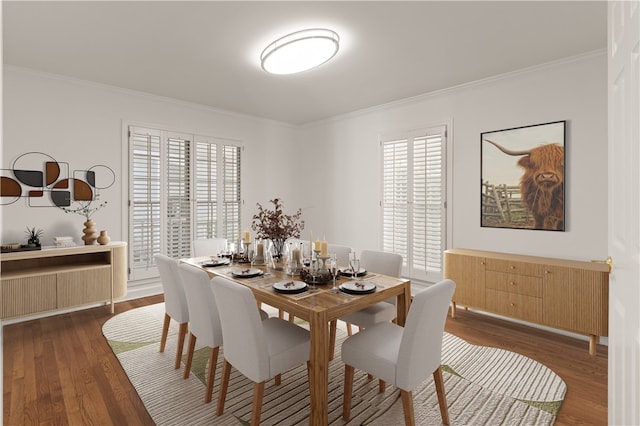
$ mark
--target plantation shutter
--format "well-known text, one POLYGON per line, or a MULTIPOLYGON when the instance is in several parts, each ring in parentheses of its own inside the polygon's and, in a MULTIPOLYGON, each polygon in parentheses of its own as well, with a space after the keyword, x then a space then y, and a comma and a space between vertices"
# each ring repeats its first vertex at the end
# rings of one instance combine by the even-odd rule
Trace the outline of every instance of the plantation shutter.
POLYGON ((192 236, 191 227, 191 141, 190 136, 170 133, 166 140, 166 214, 165 219, 166 241, 166 255, 175 259, 190 257, 192 236))
POLYGON ((223 180, 222 202, 224 211, 223 216, 223 225, 222 236, 230 241, 239 241, 240 235, 240 219, 241 193, 240 189, 241 185, 241 148, 238 146, 228 145, 224 145, 223 150, 222 167, 223 175, 222 182, 223 180))
POLYGON ((444 167, 445 127, 439 127, 409 134, 405 137, 382 140, 382 174, 383 178, 382 199, 382 232, 383 250, 401 254, 403 258, 403 274, 411 278, 433 282, 438 281, 442 275, 442 253, 444 246, 445 214, 444 216, 445 172, 444 167))
POLYGON ((216 144, 203 141, 196 140, 196 150, 195 161, 196 165, 195 186, 196 190, 195 209, 195 239, 203 239, 214 238, 219 235, 218 228, 218 205, 217 200, 218 188, 217 169, 218 161, 217 156, 218 148, 216 144))
POLYGON ((155 268, 154 255, 161 251, 161 175, 160 171, 161 159, 161 132, 153 129, 146 129, 131 127, 129 132, 130 152, 130 191, 129 198, 130 202, 129 223, 129 267, 137 278, 144 278, 156 274, 155 268))
POLYGON ((162 253, 174 258, 191 257, 192 240, 222 236, 234 241, 238 240, 240 233, 241 198, 240 171, 241 147, 225 141, 199 136, 131 126, 129 130, 130 168, 129 264, 131 281, 158 276, 154 258, 155 254, 162 253))

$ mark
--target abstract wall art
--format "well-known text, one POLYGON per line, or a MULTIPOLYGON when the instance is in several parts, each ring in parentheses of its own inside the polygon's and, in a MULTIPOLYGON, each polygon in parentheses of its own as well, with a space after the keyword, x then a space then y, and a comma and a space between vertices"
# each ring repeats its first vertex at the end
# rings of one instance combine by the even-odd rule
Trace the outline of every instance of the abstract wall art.
POLYGON ((108 188, 115 183, 115 173, 110 167, 103 165, 96 165, 84 170, 71 170, 69 163, 58 161, 51 156, 41 152, 28 152, 16 157, 10 169, 0 169, 0 205, 10 205, 24 198, 29 207, 55 207, 62 208, 69 207, 73 201, 90 203, 95 200, 99 190, 108 188))

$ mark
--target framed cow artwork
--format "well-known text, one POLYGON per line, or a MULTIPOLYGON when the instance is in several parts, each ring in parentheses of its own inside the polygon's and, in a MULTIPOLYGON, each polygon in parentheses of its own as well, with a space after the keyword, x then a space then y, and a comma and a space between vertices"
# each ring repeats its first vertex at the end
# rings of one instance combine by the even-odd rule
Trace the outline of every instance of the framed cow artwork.
POLYGON ((565 186, 564 182, 565 168, 565 154, 566 120, 481 133, 481 227, 565 231, 565 186))

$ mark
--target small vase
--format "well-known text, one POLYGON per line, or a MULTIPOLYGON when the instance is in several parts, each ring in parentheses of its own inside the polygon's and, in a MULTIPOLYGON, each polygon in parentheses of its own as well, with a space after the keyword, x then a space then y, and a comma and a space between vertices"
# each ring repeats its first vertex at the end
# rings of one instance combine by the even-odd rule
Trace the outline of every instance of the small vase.
POLYGON ((96 231, 95 222, 90 219, 83 223, 85 227, 83 230, 84 236, 83 234, 82 239, 86 245, 93 245, 96 243, 97 235, 96 231))
POLYGON ((105 245, 109 243, 110 241, 110 236, 108 235, 106 230, 101 230, 99 235, 97 239, 97 242, 101 245, 105 245))

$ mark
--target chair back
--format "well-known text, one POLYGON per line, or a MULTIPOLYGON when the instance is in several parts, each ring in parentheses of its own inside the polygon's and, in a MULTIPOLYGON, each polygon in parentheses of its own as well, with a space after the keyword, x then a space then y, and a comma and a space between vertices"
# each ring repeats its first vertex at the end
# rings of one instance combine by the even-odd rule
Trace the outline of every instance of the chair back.
POLYGON ((214 347, 222 346, 223 341, 223 337, 218 310, 218 306, 212 288, 211 280, 206 272, 198 267, 184 263, 179 265, 179 272, 183 282, 190 315, 190 322, 189 326, 190 332, 196 336, 200 342, 207 346, 214 347))
POLYGON ((445 279, 419 292, 415 295, 411 304, 400 345, 396 373, 396 381, 395 385, 401 389, 408 390, 414 389, 430 375, 434 372, 441 362, 441 355, 443 335, 447 312, 455 289, 455 283, 451 280, 445 279))
POLYGON ((213 256, 217 255, 222 252, 226 251, 227 245, 227 239, 223 238, 212 238, 210 239, 198 239, 192 241, 192 249, 194 257, 207 256, 213 256))
POLYGON ((334 253, 336 254, 338 265, 340 267, 349 267, 349 257, 351 252, 353 251, 351 247, 346 246, 337 244, 329 243, 327 247, 329 254, 334 253))
POLYGON ((178 260, 172 258, 161 254, 156 254, 154 257, 161 279, 165 301, 165 312, 173 319, 179 323, 185 323, 189 321, 189 311, 182 281, 178 271, 178 260))
POLYGON ((223 277, 215 277, 212 281, 214 294, 219 303, 219 310, 224 341, 224 356, 226 360, 244 375, 255 382, 260 382, 269 378, 269 358, 265 336, 259 311, 256 307, 256 301, 251 290, 247 287, 229 280, 223 277))
POLYGON ((382 274, 395 277, 400 277, 402 270, 403 259, 401 255, 393 253, 387 252, 367 250, 363 250, 360 255, 360 266, 370 272, 382 274))

